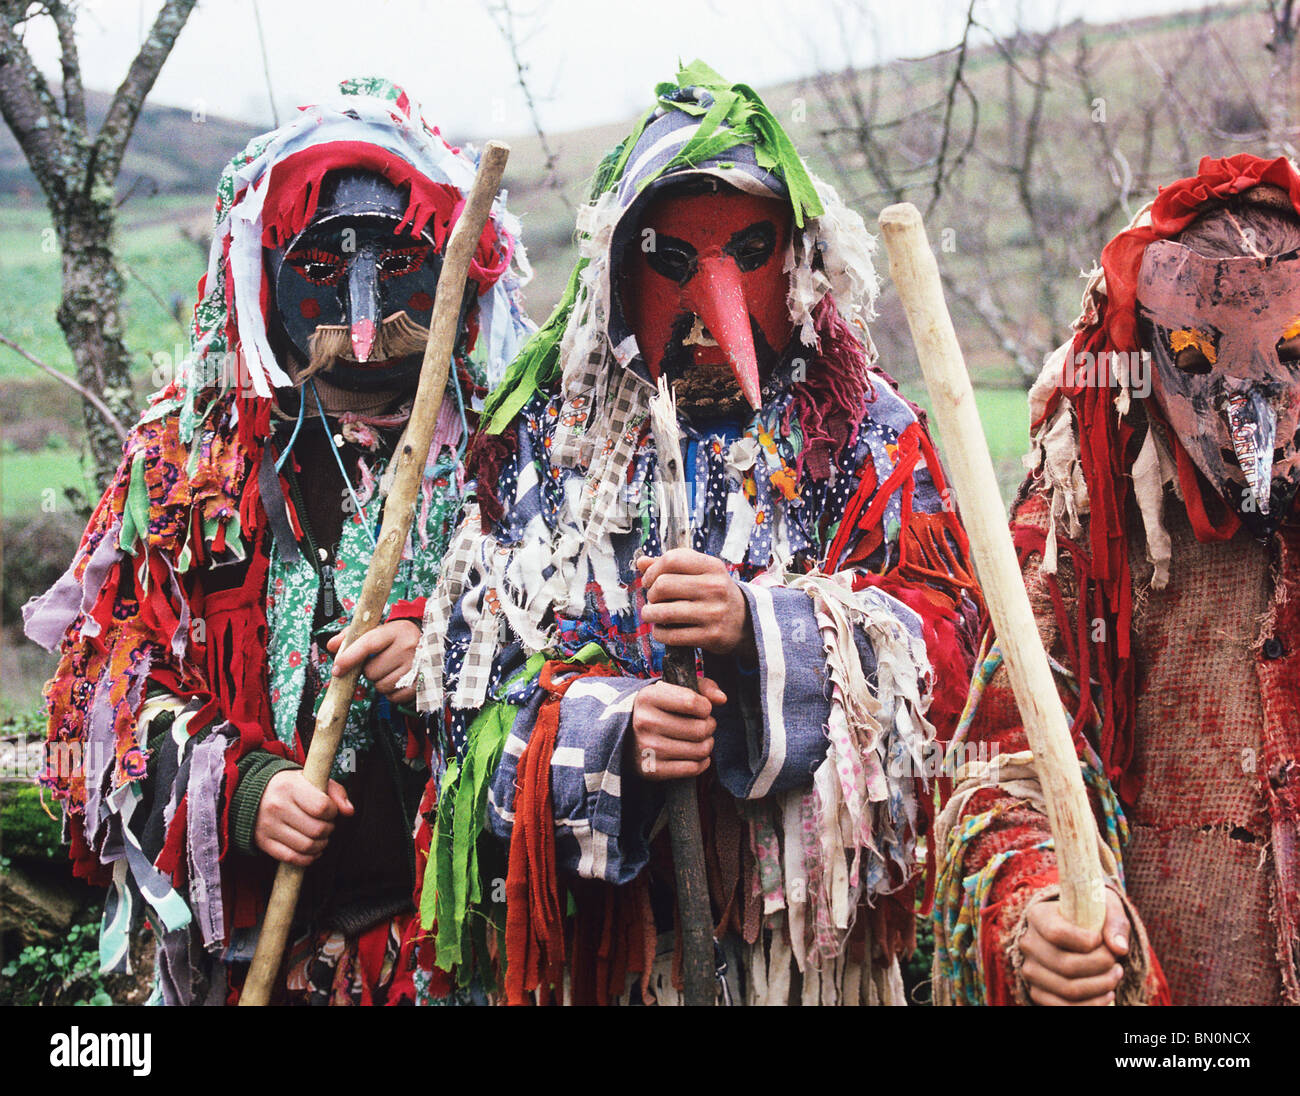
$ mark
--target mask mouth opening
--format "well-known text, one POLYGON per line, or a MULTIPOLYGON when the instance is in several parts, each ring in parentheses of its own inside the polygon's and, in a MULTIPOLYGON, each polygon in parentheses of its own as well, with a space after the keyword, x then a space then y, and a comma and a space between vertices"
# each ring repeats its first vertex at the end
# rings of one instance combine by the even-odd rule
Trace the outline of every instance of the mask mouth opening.
POLYGON ((306 367, 297 372, 296 383, 300 384, 316 374, 328 369, 337 362, 342 362, 352 368, 376 371, 389 367, 394 363, 415 354, 422 354, 429 337, 429 328, 414 321, 404 309, 385 317, 378 328, 370 357, 364 362, 357 361, 354 354, 350 326, 343 324, 318 326, 309 339, 310 357, 306 367))
POLYGON ((1266 397, 1258 389, 1232 394, 1226 397, 1226 414, 1236 462, 1244 475, 1249 493, 1249 503, 1261 513, 1267 515, 1269 511, 1272 486, 1273 455, 1277 421, 1275 412, 1266 397))
MULTIPOLYGON (((697 316, 684 316, 674 325, 667 350, 660 364, 660 371, 674 389, 679 410, 690 413, 692 417, 719 418, 740 414, 747 419, 756 412, 739 383, 733 366, 716 340, 712 340, 702 319, 697 316)), ((769 344, 760 325, 751 316, 750 326, 756 360, 760 393, 766 388, 785 357, 791 350, 797 336, 793 335, 787 347, 777 349, 769 344)))
MULTIPOLYGON (((1272 452, 1272 461, 1274 465, 1281 463, 1296 453, 1295 445, 1284 447, 1275 447, 1272 452)), ((1220 455, 1226 462, 1234 463, 1238 460, 1236 451, 1232 448, 1224 446, 1219 449, 1220 455)))

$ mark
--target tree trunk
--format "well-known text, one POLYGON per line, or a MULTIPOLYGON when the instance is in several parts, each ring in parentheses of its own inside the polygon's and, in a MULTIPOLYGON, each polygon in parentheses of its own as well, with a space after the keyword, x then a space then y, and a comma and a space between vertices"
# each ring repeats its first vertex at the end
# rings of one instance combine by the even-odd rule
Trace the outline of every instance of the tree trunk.
MULTIPOLYGON (((124 424, 134 418, 129 355, 124 342, 120 306, 123 283, 113 258, 114 190, 125 151, 142 106, 197 0, 165 0, 117 92, 96 135, 88 129, 75 26, 79 5, 68 0, 48 0, 40 5, 0 0, 0 114, 13 134, 45 196, 61 245, 63 294, 57 317, 74 359, 79 384, 104 404, 111 415, 124 424), (52 20, 58 35, 63 83, 62 108, 23 43, 28 24, 41 15, 52 20)), ((112 425, 87 399, 84 414, 96 482, 105 488, 121 457, 121 443, 112 425)))
MULTIPOLYGON (((78 381, 97 394, 120 421, 128 424, 135 418, 130 355, 124 342, 120 303, 124 282, 115 264, 111 244, 114 222, 111 188, 105 187, 101 193, 94 191, 89 199, 75 200, 64 212, 60 230, 63 260, 62 298, 56 317, 73 353, 78 381)), ((88 402, 82 407, 98 489, 105 489, 122 457, 122 443, 114 430, 88 402)))

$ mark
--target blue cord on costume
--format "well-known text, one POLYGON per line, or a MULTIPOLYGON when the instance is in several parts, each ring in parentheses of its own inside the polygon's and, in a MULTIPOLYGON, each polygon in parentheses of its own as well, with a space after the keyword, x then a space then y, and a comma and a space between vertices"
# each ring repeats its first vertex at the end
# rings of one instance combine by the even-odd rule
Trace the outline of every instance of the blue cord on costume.
POLYGON ((345 470, 337 447, 334 443, 332 434, 330 434, 323 406, 313 379, 311 383, 312 392, 317 404, 320 419, 329 439, 329 447, 334 456, 348 491, 356 508, 356 513, 363 518, 362 524, 373 547, 376 551, 378 546, 376 537, 370 526, 364 523, 364 510, 345 470))
POLYGON ((464 402, 458 374, 455 368, 455 361, 453 356, 451 375, 455 390, 459 415, 462 427, 462 435, 457 448, 457 465, 462 464, 468 446, 469 434, 464 402))
POLYGON ((296 423, 284 451, 277 460, 275 468, 278 474, 291 453, 304 421, 305 405, 305 399, 300 392, 300 406, 296 423))

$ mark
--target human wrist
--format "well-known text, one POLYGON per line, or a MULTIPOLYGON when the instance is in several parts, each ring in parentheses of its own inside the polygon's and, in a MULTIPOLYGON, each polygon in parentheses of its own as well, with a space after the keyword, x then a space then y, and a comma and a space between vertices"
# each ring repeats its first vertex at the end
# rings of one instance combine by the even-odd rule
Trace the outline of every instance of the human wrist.
POLYGON ((231 801, 231 841, 234 848, 243 853, 256 852, 255 832, 262 799, 271 780, 281 772, 300 769, 300 765, 289 759, 275 755, 263 750, 254 750, 238 762, 239 775, 231 801))

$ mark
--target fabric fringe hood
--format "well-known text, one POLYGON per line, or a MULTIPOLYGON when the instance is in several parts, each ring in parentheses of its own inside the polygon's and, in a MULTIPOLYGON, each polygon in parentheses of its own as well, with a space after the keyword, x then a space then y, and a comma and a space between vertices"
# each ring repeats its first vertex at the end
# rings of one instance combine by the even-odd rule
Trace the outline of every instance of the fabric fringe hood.
MULTIPOLYGON (((321 177, 335 167, 363 165, 409 187, 408 222, 414 232, 429 231, 437 242, 445 239, 473 183, 476 157, 447 143, 400 87, 380 77, 344 80, 335 99, 304 107, 286 125, 253 139, 226 167, 219 183, 213 218, 213 238, 193 320, 190 356, 179 365, 174 381, 153 397, 146 420, 181 411, 181 440, 188 443, 205 412, 200 392, 239 390, 243 413, 257 420, 240 430, 247 442, 266 433, 272 389, 293 384, 271 351, 265 309, 269 296, 262 249, 302 229, 314 213, 321 177)), ((490 386, 498 381, 533 327, 523 313, 519 290, 533 276, 520 237, 519 220, 506 210, 504 191, 496 201, 471 265, 471 275, 480 285, 480 301, 469 322, 480 333, 470 356, 490 386)))
POLYGON ((1052 509, 1043 569, 1055 573, 1058 521, 1071 539, 1082 534, 1081 516, 1091 514, 1090 538, 1093 554, 1114 576, 1128 564, 1120 560, 1124 503, 1130 482, 1142 518, 1147 558, 1153 566, 1152 587, 1165 588, 1172 563, 1170 537, 1162 518, 1166 486, 1185 504, 1198 539, 1223 539, 1235 532, 1235 523, 1215 526, 1207 515, 1201 487, 1177 438, 1165 430, 1155 401, 1142 397, 1127 369, 1133 354, 1142 352, 1137 330, 1136 286, 1143 253, 1150 243, 1172 237, 1228 198, 1263 183, 1284 189, 1300 213, 1300 174, 1288 158, 1268 160, 1246 154, 1219 159, 1204 157, 1196 174, 1163 188, 1103 250, 1100 263, 1089 274, 1071 338, 1049 355, 1029 394, 1032 448, 1024 463, 1032 475, 1041 478, 1052 509), (1136 455, 1126 458, 1127 440, 1144 430, 1136 455))

